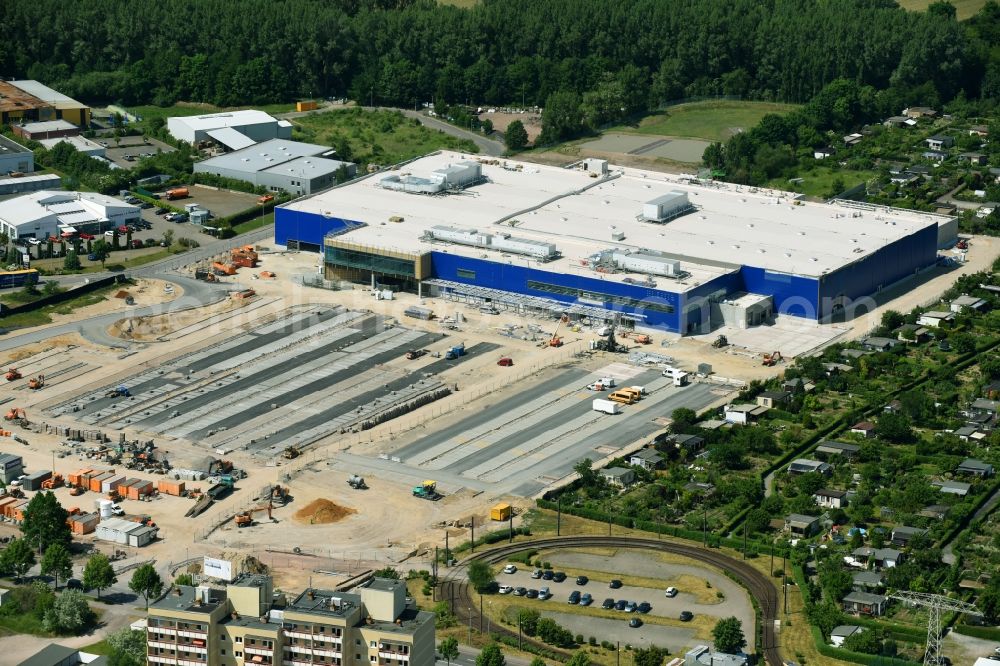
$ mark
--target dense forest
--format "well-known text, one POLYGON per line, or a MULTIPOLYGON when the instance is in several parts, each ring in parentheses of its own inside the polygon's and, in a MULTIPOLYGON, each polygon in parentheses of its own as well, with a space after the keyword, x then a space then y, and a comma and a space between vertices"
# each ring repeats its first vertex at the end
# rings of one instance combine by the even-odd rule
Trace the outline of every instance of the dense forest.
MULTIPOLYGON (((990 51, 997 35, 980 33, 956 21, 946 2, 926 13, 905 12, 891 0, 485 0, 469 10, 439 5, 433 0, 162 0, 138 3, 133 0, 9 0, 1 4, 0 75, 35 78, 84 100, 168 104, 178 100, 203 101, 225 106, 280 101, 313 96, 348 96, 364 102, 411 107, 421 101, 543 105, 554 92, 582 95, 613 83, 627 90, 630 110, 641 110, 675 98, 723 94, 763 100, 803 102, 840 77, 887 92, 893 104, 945 102, 961 93, 971 99, 1000 96, 1000 65, 990 51)), ((992 0, 983 13, 1000 11, 992 0)))

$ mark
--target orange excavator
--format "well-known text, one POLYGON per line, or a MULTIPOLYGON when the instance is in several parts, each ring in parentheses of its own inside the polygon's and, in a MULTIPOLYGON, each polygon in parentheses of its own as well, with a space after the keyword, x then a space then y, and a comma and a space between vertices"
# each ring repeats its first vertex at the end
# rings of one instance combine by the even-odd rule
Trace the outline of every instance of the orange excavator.
POLYGON ((41 485, 41 489, 47 489, 49 490, 61 487, 64 485, 64 477, 60 474, 54 474, 51 477, 43 481, 41 485))
POLYGON ((778 362, 784 361, 780 351, 775 351, 769 354, 764 354, 762 365, 768 367, 775 366, 778 362))
POLYGON ((40 374, 37 378, 30 378, 28 384, 28 388, 32 390, 37 390, 42 388, 45 384, 45 376, 40 374))
POLYGON ((258 512, 266 511, 269 520, 272 520, 272 514, 273 504, 269 502, 266 506, 257 507, 243 512, 237 513, 235 516, 234 521, 237 527, 247 527, 253 525, 253 515, 258 512))
POLYGON ((23 377, 16 367, 12 367, 6 372, 5 377, 8 382, 17 380, 23 377))
POLYGON ((213 262, 212 266, 213 272, 217 275, 234 275, 237 271, 237 267, 232 264, 226 264, 219 262, 213 262))
POLYGON ((11 407, 4 417, 6 421, 23 420, 27 419, 25 409, 18 407, 11 407))

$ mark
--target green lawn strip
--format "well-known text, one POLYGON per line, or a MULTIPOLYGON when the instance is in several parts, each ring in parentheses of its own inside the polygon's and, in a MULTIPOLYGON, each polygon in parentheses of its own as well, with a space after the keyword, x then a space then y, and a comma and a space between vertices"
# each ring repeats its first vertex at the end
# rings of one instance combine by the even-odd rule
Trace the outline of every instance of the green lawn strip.
POLYGON ((610 128, 606 132, 616 132, 705 139, 711 141, 724 141, 732 135, 735 128, 748 130, 756 125, 764 116, 772 113, 783 115, 795 109, 796 105, 765 102, 739 101, 714 101, 696 102, 669 107, 663 112, 648 116, 635 125, 627 125, 610 128))

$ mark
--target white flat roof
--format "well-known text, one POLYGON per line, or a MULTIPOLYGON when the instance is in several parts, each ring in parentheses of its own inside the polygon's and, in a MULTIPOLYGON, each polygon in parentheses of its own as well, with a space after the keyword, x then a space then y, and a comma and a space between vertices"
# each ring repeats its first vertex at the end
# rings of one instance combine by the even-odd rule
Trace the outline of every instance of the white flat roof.
POLYGON ((29 94, 58 108, 87 108, 87 106, 35 80, 18 80, 14 81, 9 81, 10 84, 29 94))
POLYGON ((30 133, 57 131, 78 129, 76 126, 62 119, 27 123, 21 126, 30 133))
POLYGON ((243 110, 239 111, 223 112, 198 116, 184 116, 172 117, 168 120, 184 124, 194 131, 207 130, 226 127, 235 127, 258 124, 277 122, 273 117, 263 111, 255 110, 243 110))
MULTIPOLYGON (((462 245, 424 242, 419 237, 433 225, 447 224, 494 234, 502 230, 518 237, 554 243, 564 258, 544 265, 552 269, 619 281, 628 274, 599 274, 580 263, 603 249, 649 249, 667 253, 681 260, 681 269, 692 274, 687 280, 668 282, 683 289, 744 264, 784 273, 815 277, 849 264, 917 230, 950 219, 939 215, 885 208, 860 209, 839 203, 823 204, 796 201, 794 193, 704 181, 687 176, 612 166, 610 179, 599 181, 581 170, 502 160, 500 165, 482 164, 482 172, 487 181, 457 194, 430 196, 387 190, 379 187, 380 179, 389 174, 423 176, 449 164, 475 157, 447 151, 418 159, 397 170, 380 173, 287 205, 288 208, 366 222, 369 226, 348 232, 341 240, 410 252, 438 249, 465 256, 500 258, 500 253, 462 245), (696 210, 662 225, 640 221, 643 204, 674 190, 685 192, 696 210), (624 241, 612 241, 611 232, 625 233, 624 241), (405 218, 403 223, 387 223, 392 215, 405 218)), ((527 260, 510 254, 501 260, 524 264, 527 260)))
POLYGON ((284 165, 300 158, 318 159, 321 154, 333 152, 332 147, 283 139, 271 139, 245 148, 204 160, 197 164, 206 167, 237 170, 247 173, 253 173, 284 165))
POLYGON ((238 150, 252 146, 256 143, 253 139, 230 127, 223 127, 217 129, 209 130, 207 133, 212 139, 226 146, 231 150, 238 150))
POLYGON ((106 149, 99 144, 82 136, 72 136, 70 137, 64 137, 45 139, 40 139, 39 142, 49 150, 61 142, 66 142, 73 146, 76 150, 83 152, 87 151, 100 150, 102 151, 106 149))
POLYGON ((79 213, 86 213, 100 218, 107 217, 108 208, 125 209, 139 209, 114 198, 96 193, 69 192, 46 190, 40 190, 0 202, 0 219, 13 226, 21 225, 55 215, 62 219, 75 219, 68 216, 79 213))

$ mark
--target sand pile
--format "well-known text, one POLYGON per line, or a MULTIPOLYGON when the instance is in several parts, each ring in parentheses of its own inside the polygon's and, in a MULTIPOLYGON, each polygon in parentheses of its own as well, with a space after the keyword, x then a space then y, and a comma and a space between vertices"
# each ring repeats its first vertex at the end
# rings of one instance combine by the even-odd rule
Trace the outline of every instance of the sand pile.
POLYGON ((357 513, 357 510, 339 505, 329 500, 323 499, 317 499, 297 511, 294 517, 300 521, 309 524, 328 524, 337 522, 353 514, 357 513))

